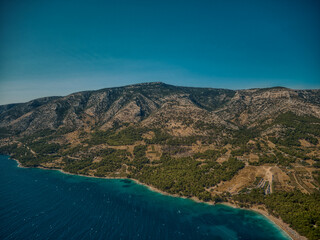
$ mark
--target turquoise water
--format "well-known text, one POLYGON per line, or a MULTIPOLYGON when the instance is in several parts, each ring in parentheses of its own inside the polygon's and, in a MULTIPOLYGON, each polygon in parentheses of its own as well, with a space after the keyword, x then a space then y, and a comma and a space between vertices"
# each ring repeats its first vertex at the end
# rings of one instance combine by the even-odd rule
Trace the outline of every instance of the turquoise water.
POLYGON ((282 231, 263 216, 253 212, 229 207, 221 205, 215 206, 194 202, 190 200, 161 195, 129 180, 114 180, 98 179, 64 174, 56 171, 28 168, 18 168, 17 163, 6 156, 0 155, 0 239, 151 239, 278 239, 289 239, 282 231))

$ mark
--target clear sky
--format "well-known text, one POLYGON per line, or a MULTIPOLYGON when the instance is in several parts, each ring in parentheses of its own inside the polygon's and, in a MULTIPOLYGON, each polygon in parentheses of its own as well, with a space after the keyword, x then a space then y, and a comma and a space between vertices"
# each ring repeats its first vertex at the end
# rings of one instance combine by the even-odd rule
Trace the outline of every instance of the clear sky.
POLYGON ((96 89, 142 82, 161 81, 169 84, 191 86, 238 89, 260 87, 283 86, 293 88, 320 88, 320 0, 224 0, 196 1, 154 0, 0 0, 0 104, 25 101, 44 96, 65 95, 76 91, 96 89))

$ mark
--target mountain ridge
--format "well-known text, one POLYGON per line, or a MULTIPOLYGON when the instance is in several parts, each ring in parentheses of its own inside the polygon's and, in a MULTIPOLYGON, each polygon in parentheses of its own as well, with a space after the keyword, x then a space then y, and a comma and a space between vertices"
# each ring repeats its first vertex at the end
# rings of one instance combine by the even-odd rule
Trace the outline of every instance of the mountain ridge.
POLYGON ((70 173, 98 177, 131 178, 169 194, 212 202, 228 202, 243 207, 262 208, 289 224, 302 235, 312 239, 320 239, 320 151, 320 90, 294 90, 280 87, 239 90, 181 87, 155 82, 89 91, 78 92, 66 96, 41 98, 24 103, 0 106, 0 153, 9 155, 26 167, 38 167, 63 170, 70 173))
POLYGON ((0 104, 0 107, 5 106, 21 104, 23 104, 37 100, 39 100, 49 98, 60 98, 79 93, 91 92, 102 91, 107 89, 122 88, 138 86, 159 85, 164 85, 178 87, 186 88, 207 89, 219 89, 223 90, 240 91, 252 90, 265 89, 265 90, 272 89, 283 89, 292 90, 307 91, 311 91, 316 90, 314 91, 319 91, 319 89, 296 89, 280 86, 268 87, 256 88, 236 89, 221 88, 207 87, 202 87, 182 86, 178 85, 180 86, 165 83, 160 81, 156 82, 144 82, 126 85, 122 86, 114 87, 110 87, 93 90, 86 90, 74 92, 66 95, 59 95, 61 96, 55 95, 51 96, 41 97, 33 99, 23 102, 10 103, 4 104, 0 104))
MULTIPOLYGON (((37 111, 42 111, 42 115, 51 115, 51 119, 55 119, 55 123, 51 123, 49 127, 54 129, 62 125, 77 127, 84 125, 79 119, 79 113, 91 119, 95 115, 99 115, 94 120, 102 125, 109 121, 109 127, 116 121, 124 121, 123 116, 117 117, 123 112, 133 112, 128 115, 131 121, 141 121, 149 116, 153 112, 162 108, 166 102, 167 103, 186 105, 194 109, 208 111, 201 114, 215 113, 215 117, 222 117, 231 121, 232 117, 225 110, 223 113, 223 107, 230 108, 230 112, 237 112, 247 110, 252 101, 267 101, 273 105, 272 99, 285 100, 290 105, 293 111, 292 105, 300 106, 299 113, 306 113, 301 106, 304 103, 316 105, 311 107, 308 104, 310 114, 320 116, 319 106, 320 102, 320 90, 294 90, 280 87, 261 89, 235 90, 210 88, 179 87, 159 82, 153 82, 130 85, 121 87, 106 88, 97 90, 77 92, 61 97, 48 97, 36 99, 25 103, 4 105, 0 106, 0 127, 10 127, 18 122, 22 123, 19 129, 23 131, 28 129, 27 124, 23 118, 31 119, 30 115, 36 115, 37 111), (73 123, 66 123, 68 119, 72 119, 73 123), (56 110, 54 115, 51 110, 56 110), (235 103, 237 107, 232 107, 235 103), (46 105, 48 109, 44 109, 46 105), (104 113, 105 116, 100 115, 104 113)), ((44 124, 39 124, 33 128, 37 130, 45 128, 44 124)), ((229 122, 228 126, 235 125, 229 122)), ((219 120, 221 124, 224 121, 219 120)))

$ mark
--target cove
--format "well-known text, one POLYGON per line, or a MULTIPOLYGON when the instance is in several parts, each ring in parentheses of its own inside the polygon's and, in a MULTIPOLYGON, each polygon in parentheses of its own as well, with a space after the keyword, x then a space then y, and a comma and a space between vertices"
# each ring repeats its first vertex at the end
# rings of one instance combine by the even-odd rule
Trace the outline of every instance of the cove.
POLYGON ((269 239, 290 239, 283 231, 265 217, 252 211, 234 208, 222 205, 214 206, 202 203, 198 203, 188 199, 178 198, 164 195, 151 191, 146 187, 126 179, 102 179, 70 175, 56 171, 33 168, 19 168, 16 161, 12 160, 7 156, 0 155, 0 239, 152 239, 269 239))

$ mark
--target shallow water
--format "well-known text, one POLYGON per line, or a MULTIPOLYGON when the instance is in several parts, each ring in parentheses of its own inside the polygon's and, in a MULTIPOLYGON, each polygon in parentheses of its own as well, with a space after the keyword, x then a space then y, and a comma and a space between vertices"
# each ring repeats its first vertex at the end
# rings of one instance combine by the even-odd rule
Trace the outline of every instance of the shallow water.
POLYGON ((290 239, 283 231, 263 216, 254 212, 221 205, 213 206, 195 202, 191 200, 167 196, 151 191, 147 187, 137 184, 130 180, 100 179, 69 175, 56 171, 28 168, 18 168, 17 163, 6 156, 0 155, 0 239, 152 239, 269 239, 290 239))

